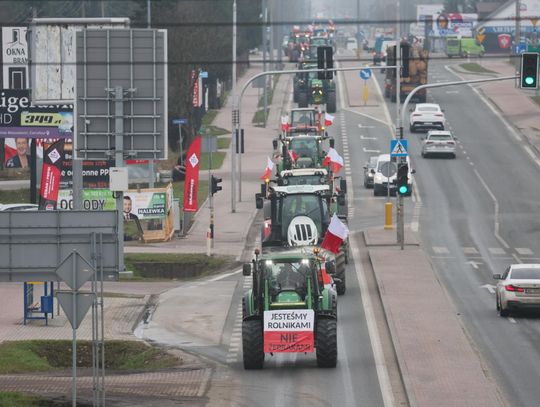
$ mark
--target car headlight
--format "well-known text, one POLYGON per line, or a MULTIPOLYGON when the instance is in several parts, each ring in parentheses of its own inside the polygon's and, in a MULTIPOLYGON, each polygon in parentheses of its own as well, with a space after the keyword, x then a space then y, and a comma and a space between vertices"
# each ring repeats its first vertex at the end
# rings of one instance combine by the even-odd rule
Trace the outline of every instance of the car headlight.
POLYGON ((381 183, 383 182, 385 177, 381 174, 383 173, 376 173, 374 176, 374 182, 381 183))

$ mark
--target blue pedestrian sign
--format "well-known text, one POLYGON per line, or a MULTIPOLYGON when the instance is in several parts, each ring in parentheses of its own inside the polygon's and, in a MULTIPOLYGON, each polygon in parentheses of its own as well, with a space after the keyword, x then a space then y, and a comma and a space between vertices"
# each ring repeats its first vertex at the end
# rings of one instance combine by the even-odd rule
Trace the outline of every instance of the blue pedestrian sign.
POLYGON ((372 75, 372 70, 368 68, 363 68, 359 73, 361 79, 366 80, 370 79, 370 78, 372 75))
POLYGON ((390 156, 393 157, 406 157, 408 154, 408 144, 407 140, 403 139, 395 139, 390 141, 390 156))
POLYGON ((208 72, 206 71, 200 71, 199 73, 199 77, 202 78, 208 78, 208 72))
POLYGON ((172 123, 176 125, 183 125, 187 124, 188 120, 185 118, 180 118, 176 119, 172 119, 172 123))
POLYGON ((527 45, 524 43, 520 43, 516 45, 515 46, 515 54, 521 54, 527 51, 527 45))

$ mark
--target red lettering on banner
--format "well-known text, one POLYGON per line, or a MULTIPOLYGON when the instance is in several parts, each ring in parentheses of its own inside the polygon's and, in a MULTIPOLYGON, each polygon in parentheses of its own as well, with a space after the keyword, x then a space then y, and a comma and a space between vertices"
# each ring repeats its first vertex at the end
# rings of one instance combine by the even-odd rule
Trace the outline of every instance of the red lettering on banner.
POLYGON ((292 332, 272 331, 264 331, 264 352, 269 353, 283 353, 314 352, 314 336, 313 331, 296 331, 292 332))
POLYGON ((201 137, 197 136, 193 141, 188 149, 186 156, 186 173, 184 187, 184 212, 196 212, 198 209, 197 197, 200 161, 201 137))

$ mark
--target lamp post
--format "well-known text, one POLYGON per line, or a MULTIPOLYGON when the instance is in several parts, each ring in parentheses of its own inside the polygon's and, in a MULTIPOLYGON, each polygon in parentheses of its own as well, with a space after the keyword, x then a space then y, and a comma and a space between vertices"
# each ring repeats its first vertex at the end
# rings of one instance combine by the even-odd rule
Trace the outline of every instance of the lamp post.
MULTIPOLYGON (((239 111, 233 108, 232 116, 232 124, 233 122, 232 131, 231 156, 231 211, 232 213, 236 212, 236 181, 236 152, 237 148, 236 131, 236 126, 239 122, 239 111)), ((237 7, 236 0, 233 0, 233 22, 232 45, 232 87, 233 107, 237 105, 236 101, 237 95, 236 86, 237 74, 236 70, 237 46, 237 7)))

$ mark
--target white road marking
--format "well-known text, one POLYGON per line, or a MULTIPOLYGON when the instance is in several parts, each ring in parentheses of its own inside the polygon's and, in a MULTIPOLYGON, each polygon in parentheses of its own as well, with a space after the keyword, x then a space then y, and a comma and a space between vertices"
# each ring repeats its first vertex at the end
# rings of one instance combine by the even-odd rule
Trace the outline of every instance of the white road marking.
POLYGON ((446 94, 459 94, 459 91, 446 91, 446 94))
POLYGON ((363 146, 363 151, 367 153, 380 153, 380 150, 373 150, 367 149, 364 147, 363 146))
POLYGON ((485 288, 490 292, 488 293, 494 294, 495 292, 495 286, 490 284, 486 284, 479 287, 481 288, 485 288))
POLYGON ((220 280, 230 276, 233 275, 240 273, 242 270, 241 269, 215 277, 206 281, 211 282, 212 282, 220 280))
POLYGON ((449 254, 449 252, 448 248, 444 247, 434 247, 436 246, 432 247, 434 253, 441 254, 449 254))
POLYGON ((527 248, 515 248, 516 251, 521 255, 533 255, 533 251, 531 249, 527 248))
POLYGON ((368 126, 362 125, 360 122, 358 125, 359 128, 374 128, 374 126, 368 126))
POLYGON ((488 248, 489 251, 493 254, 502 255, 506 254, 505 250, 501 248, 488 248))
POLYGON ((471 265, 474 269, 478 269, 479 268, 478 266, 484 263, 478 262, 471 260, 472 261, 468 261, 465 263, 471 265))
POLYGON ((508 321, 514 324, 517 324, 517 322, 514 318, 510 317, 506 318, 508 319, 508 321))
POLYGON ((479 253, 477 249, 473 247, 463 247, 463 252, 466 254, 477 254, 479 253))
POLYGON ((368 137, 361 135, 360 134, 360 139, 363 140, 377 140, 377 138, 375 137, 368 137))

